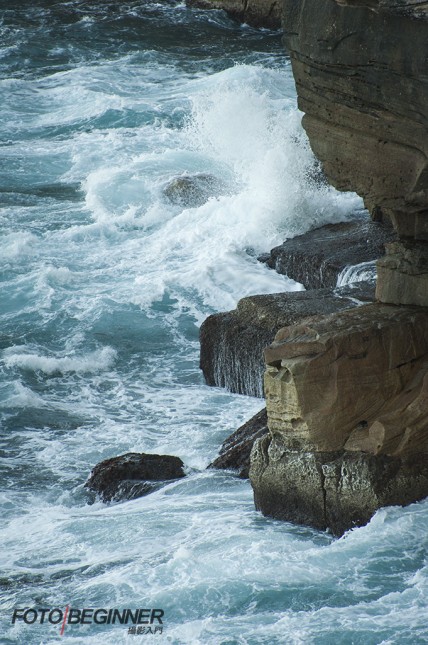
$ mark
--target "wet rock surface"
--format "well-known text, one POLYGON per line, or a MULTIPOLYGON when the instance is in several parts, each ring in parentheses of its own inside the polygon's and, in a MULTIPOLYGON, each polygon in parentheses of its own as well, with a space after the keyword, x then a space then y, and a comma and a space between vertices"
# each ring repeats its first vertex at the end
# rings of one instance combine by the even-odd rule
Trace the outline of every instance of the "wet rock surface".
POLYGON ((370 302, 374 300, 374 283, 361 282, 334 290, 329 289, 250 296, 239 301, 235 311, 212 315, 205 320, 200 330, 200 340, 201 346, 200 365, 207 383, 214 386, 224 387, 233 392, 259 397, 263 397, 263 374, 265 370, 263 351, 273 340, 276 332, 282 327, 296 323, 309 316, 326 314, 354 307, 363 302, 370 302))
POLYGON ((385 244, 396 239, 396 235, 391 226, 371 221, 367 217, 364 221, 359 219, 341 223, 327 225, 298 236, 285 242, 260 258, 264 262, 271 268, 303 284, 306 289, 312 289, 331 288, 335 287, 339 276, 346 267, 375 260, 384 255, 385 251, 385 244))
POLYGON ((236 470, 240 478, 249 478, 250 458, 251 450, 256 439, 263 437, 268 433, 266 408, 264 408, 225 440, 222 445, 218 456, 207 468, 228 469, 236 470))
POLYGON ((253 486, 256 506, 264 515, 299 524, 309 525, 321 530, 329 530, 338 537, 353 527, 365 525, 379 508, 390 505, 405 505, 425 498, 428 493, 428 461, 425 455, 407 457, 375 456, 361 452, 333 452, 291 451, 283 447, 279 438, 269 435, 255 443, 251 458, 250 478, 253 486))
POLYGON ((185 476, 184 465, 180 458, 174 456, 139 453, 126 453, 126 454, 102 461, 94 467, 85 486, 92 491, 99 495, 103 502, 128 500, 143 496, 161 487, 164 482, 181 478, 185 476))
POLYGON ((204 9, 221 9, 227 12, 232 18, 255 27, 262 27, 274 29, 279 29, 281 26, 281 17, 282 5, 281 0, 186 0, 186 6, 204 9))

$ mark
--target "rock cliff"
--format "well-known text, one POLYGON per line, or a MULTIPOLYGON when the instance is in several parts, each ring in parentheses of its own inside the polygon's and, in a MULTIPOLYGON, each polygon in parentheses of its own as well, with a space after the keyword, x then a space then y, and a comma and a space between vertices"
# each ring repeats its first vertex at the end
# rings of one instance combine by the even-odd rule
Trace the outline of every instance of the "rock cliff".
MULTIPOLYGON (((362 196, 374 220, 391 222, 398 239, 386 243, 386 255, 377 261, 376 303, 353 307, 336 306, 330 292, 330 311, 315 310, 293 320, 294 298, 281 300, 281 315, 271 319, 279 304, 269 296, 247 298, 226 318, 208 321, 202 334, 206 355, 216 346, 226 348, 228 333, 245 340, 245 354, 252 358, 240 367, 239 379, 244 382, 249 370, 259 370, 259 348, 282 319, 284 326, 265 351, 266 370, 264 382, 268 432, 254 441, 250 459, 250 474, 256 506, 266 515, 334 531, 335 535, 367 522, 379 506, 411 503, 428 496, 428 2, 421 0, 283 0, 282 13, 286 47, 291 59, 303 125, 326 178, 340 190, 353 190, 362 196)), ((262 259, 273 267, 293 271, 294 254, 300 254, 300 263, 311 253, 296 240, 262 259)), ((320 278, 320 262, 305 263, 305 279, 308 285, 320 278)), ((234 16, 243 20, 251 2, 231 2, 242 7, 234 16)), ((322 302, 326 295, 321 289, 308 296, 322 302)), ((228 2, 197 0, 216 7, 228 2)), ((324 258, 325 249, 315 251, 324 258)))
POLYGON ((428 491, 428 310, 415 307, 409 308, 378 304, 370 304, 328 316, 311 318, 278 331, 274 343, 265 350, 266 365, 265 386, 269 435, 255 442, 251 456, 250 478, 254 489, 256 506, 268 515, 332 530, 339 535, 349 528, 366 523, 378 507, 389 504, 405 504, 426 497, 428 491))

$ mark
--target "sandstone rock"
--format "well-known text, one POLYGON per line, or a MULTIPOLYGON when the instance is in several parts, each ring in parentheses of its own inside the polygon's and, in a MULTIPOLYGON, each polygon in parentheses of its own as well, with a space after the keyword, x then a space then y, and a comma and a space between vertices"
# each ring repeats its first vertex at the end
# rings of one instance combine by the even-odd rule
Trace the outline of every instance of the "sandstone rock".
MULTIPOLYGON (((274 343, 264 351, 267 368, 265 375, 265 390, 270 432, 274 435, 280 434, 284 444, 289 444, 290 449, 313 450, 323 452, 341 450, 353 431, 368 427, 395 406, 397 399, 424 367, 424 363, 428 358, 428 310, 373 304, 369 304, 320 318, 308 319, 296 325, 284 328, 277 333, 274 343)), ((425 442, 419 445, 420 450, 428 449, 428 410, 425 442)), ((377 452, 385 452, 387 448, 381 447, 377 452)), ((401 426, 401 436, 407 427, 401 426)))
POLYGON ((382 302, 398 304, 414 304, 422 306, 428 306, 428 243, 403 240, 387 245, 387 252, 386 257, 378 261, 377 265, 378 281, 377 279, 376 298, 382 302))
POLYGON ((240 300, 235 311, 208 316, 200 328, 200 366, 208 384, 226 388, 233 392, 259 397, 263 397, 263 375, 265 368, 263 353, 264 348, 271 343, 277 331, 285 325, 294 324, 309 316, 326 314, 354 307, 363 302, 371 302, 374 298, 374 285, 367 283, 356 283, 355 285, 334 290, 327 289, 303 292, 288 292, 276 294, 251 296, 240 300))
POLYGON ((102 501, 116 501, 133 499, 147 494, 158 488, 163 482, 184 477, 183 462, 177 456, 137 453, 127 453, 120 456, 105 460, 95 466, 85 486, 99 495, 102 501))
POLYGON ((289 51, 296 83, 299 107, 305 113, 303 123, 316 156, 320 159, 329 181, 341 190, 353 190, 363 196, 369 209, 376 207, 397 219, 415 217, 426 219, 428 212, 428 88, 427 62, 428 50, 427 26, 428 14, 427 3, 413 0, 284 0, 283 10, 286 47, 289 51))
POLYGON ((250 465, 250 455, 255 440, 266 435, 268 431, 267 424, 267 417, 266 408, 264 408, 225 440, 222 445, 218 457, 207 467, 218 469, 232 469, 237 471, 240 478, 248 478, 250 465))
POLYGON ((185 175, 176 178, 170 181, 163 191, 164 195, 170 203, 176 204, 185 207, 197 207, 202 205, 207 202, 210 197, 220 195, 225 189, 223 182, 211 174, 201 173, 193 175, 185 175))
POLYGON ((342 223, 326 225, 289 240, 271 250, 270 254, 261 258, 270 267, 304 285, 306 289, 332 288, 336 286, 339 275, 346 267, 375 260, 385 253, 385 243, 394 240, 396 235, 391 227, 378 222, 373 222, 368 219, 358 219, 342 223))
POLYGON ((264 27, 273 29, 277 29, 281 27, 281 0, 186 0, 187 6, 205 9, 221 9, 227 12, 232 18, 256 27, 264 27))
POLYGON ((365 523, 379 507, 390 504, 406 504, 428 496, 428 309, 377 304, 368 305, 322 317, 309 318, 279 331, 274 342, 265 352, 267 366, 265 385, 269 435, 255 442, 251 456, 250 477, 257 507, 267 515, 331 530, 339 535, 351 527, 365 523))

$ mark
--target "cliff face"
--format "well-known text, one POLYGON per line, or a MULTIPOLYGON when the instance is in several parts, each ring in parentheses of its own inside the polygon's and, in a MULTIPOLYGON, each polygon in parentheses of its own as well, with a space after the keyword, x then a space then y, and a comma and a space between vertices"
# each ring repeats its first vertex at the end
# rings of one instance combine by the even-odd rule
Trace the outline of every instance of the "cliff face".
POLYGON ((428 333, 428 2, 410 0, 285 0, 283 10, 285 41, 290 54, 304 126, 313 149, 331 183, 340 189, 359 192, 376 218, 386 215, 392 222, 400 239, 388 244, 386 256, 378 261, 376 296, 379 303, 304 321, 278 331, 274 343, 266 350, 265 388, 269 435, 255 442, 251 457, 250 475, 257 507, 267 515, 328 528, 339 535, 349 528, 366 522, 378 507, 389 504, 405 504, 428 496, 428 333))
POLYGON ((395 245, 388 253, 388 259, 380 264, 377 298, 385 303, 428 305, 428 3, 416 0, 284 0, 283 12, 285 42, 291 58, 300 108, 304 112, 303 123, 314 151, 331 183, 341 190, 352 190, 363 196, 370 211, 379 218, 383 213, 391 219, 399 236, 406 239, 404 246, 395 245))
MULTIPOLYGON (((284 0, 284 19, 285 41, 291 57, 300 108, 304 113, 303 124, 309 136, 312 147, 330 181, 340 190, 353 190, 364 197, 369 208, 379 207, 391 215, 400 226, 403 214, 407 223, 428 214, 428 68, 428 4, 424 2, 376 0, 284 0)), ((428 223, 426 225, 424 237, 428 240, 428 223)))

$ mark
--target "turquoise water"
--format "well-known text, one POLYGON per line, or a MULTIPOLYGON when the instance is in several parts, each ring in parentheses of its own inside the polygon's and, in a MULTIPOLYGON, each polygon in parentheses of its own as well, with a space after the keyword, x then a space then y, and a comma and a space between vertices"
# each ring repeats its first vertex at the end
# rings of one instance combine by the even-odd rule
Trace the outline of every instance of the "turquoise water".
POLYGON ((257 254, 318 224, 345 219, 360 201, 311 182, 312 157, 300 124, 289 62, 283 52, 280 34, 237 25, 220 12, 190 11, 177 2, 50 1, 20 2, 0 0, 0 228, 1 294, 0 299, 1 537, 1 643, 104 643, 141 642, 188 644, 363 643, 414 644, 427 642, 426 611, 426 503, 378 511, 370 524, 335 540, 327 534, 266 519, 254 510, 250 485, 229 473, 205 471, 224 438, 264 405, 262 401, 205 386, 198 368, 198 327, 209 313, 231 309, 242 296, 302 288, 256 262, 257 254), (128 451, 144 451, 178 455, 185 463, 189 476, 141 499, 108 506, 90 498, 82 485, 98 461, 128 451), (131 635, 125 625, 67 625, 61 638, 60 625, 11 623, 14 607, 162 607, 165 613, 163 634, 131 635), (169 201, 163 191, 173 179, 203 173, 215 176, 217 189, 196 207, 169 201))

